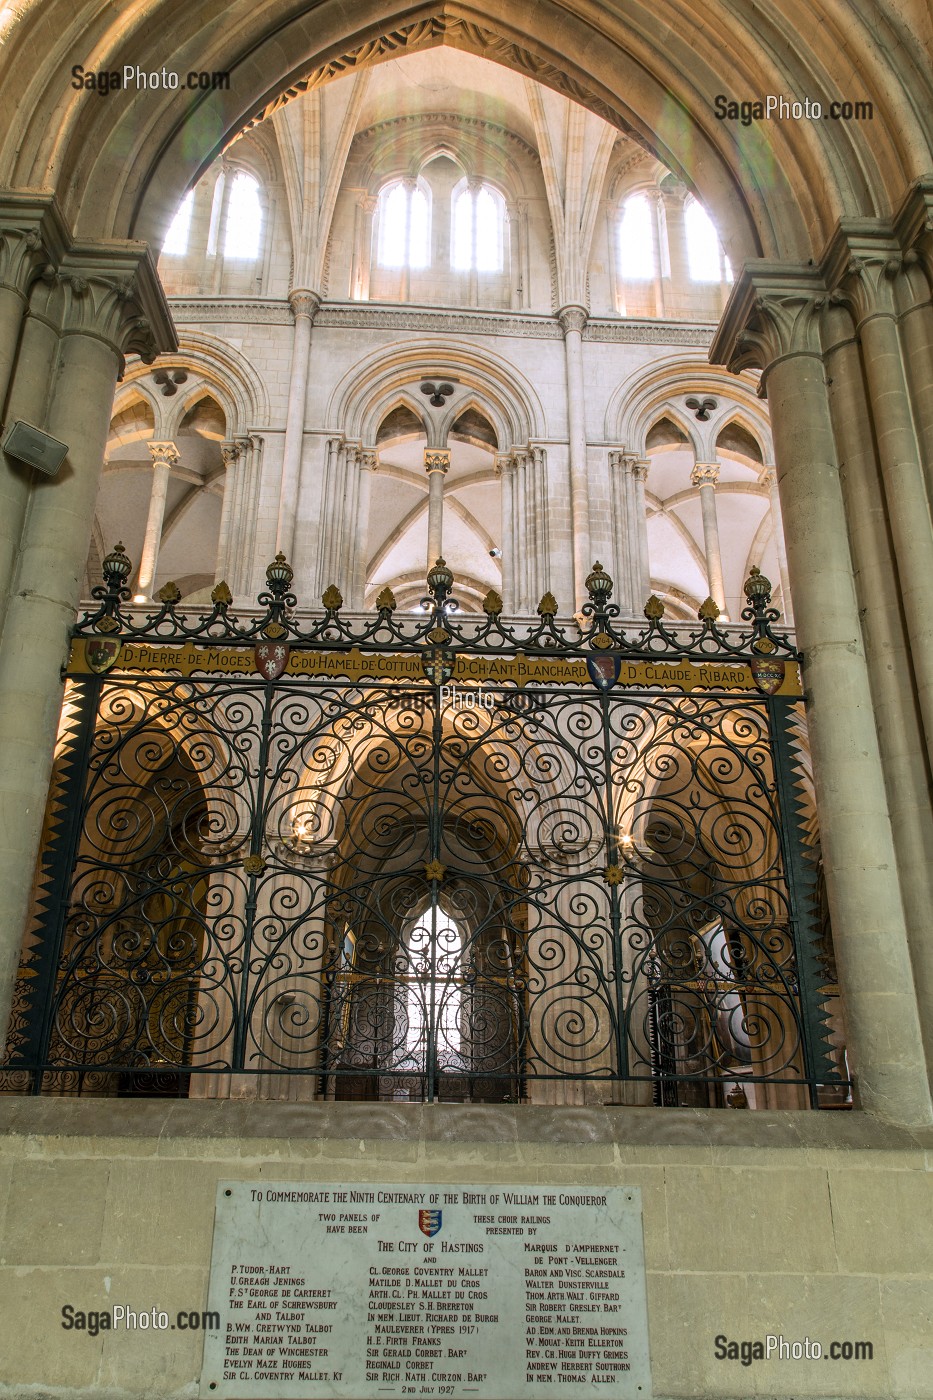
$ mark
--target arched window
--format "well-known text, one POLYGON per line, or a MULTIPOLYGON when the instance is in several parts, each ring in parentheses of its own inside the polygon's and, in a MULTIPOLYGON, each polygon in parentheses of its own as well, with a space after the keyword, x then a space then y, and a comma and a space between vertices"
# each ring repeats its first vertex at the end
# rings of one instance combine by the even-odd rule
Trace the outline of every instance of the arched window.
POLYGON ((714 225, 704 207, 692 196, 688 196, 684 208, 684 222, 690 280, 701 282, 717 282, 731 280, 731 272, 714 225))
POLYGON ((482 272, 499 272, 503 270, 504 248, 505 202, 499 193, 487 185, 472 186, 468 183, 454 191, 453 201, 452 244, 452 266, 458 270, 476 270, 482 272))
POLYGON ((619 226, 619 246, 621 274, 623 279, 635 281, 652 280, 656 274, 655 243, 653 225, 653 212, 645 194, 634 194, 625 201, 619 226))
POLYGON ((431 910, 427 911, 411 930, 407 945, 407 974, 405 994, 405 1014, 406 1018, 405 1051, 406 1060, 419 1067, 423 1067, 429 1027, 433 1023, 436 1062, 440 1069, 459 1068, 462 1060, 463 1010, 463 940, 461 930, 455 921, 438 909, 436 934, 432 933, 431 910))
POLYGON ((183 256, 187 253, 193 206, 194 192, 192 189, 185 197, 176 212, 168 231, 162 250, 163 254, 174 256, 183 256))
POLYGON ((408 267, 418 269, 427 267, 430 261, 429 250, 430 223, 428 197, 424 190, 413 182, 399 181, 384 187, 379 196, 377 211, 378 226, 377 247, 377 261, 382 267, 395 268, 408 267))
POLYGON ((260 253, 263 216, 258 183, 255 178, 243 171, 238 171, 234 177, 228 205, 225 229, 224 257, 236 259, 256 259, 260 253))

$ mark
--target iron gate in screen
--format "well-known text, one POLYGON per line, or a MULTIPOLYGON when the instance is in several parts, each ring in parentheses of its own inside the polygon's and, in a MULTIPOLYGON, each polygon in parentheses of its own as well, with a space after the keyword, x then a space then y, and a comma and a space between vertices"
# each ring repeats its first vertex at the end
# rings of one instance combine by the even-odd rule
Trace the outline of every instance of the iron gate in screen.
POLYGON ((104 560, 104 584, 76 626, 43 845, 2 1075, 6 1092, 440 1100, 814 1106, 845 1093, 834 1028, 837 993, 818 892, 817 846, 798 655, 776 625, 768 581, 753 569, 741 628, 722 629, 710 599, 694 624, 670 623, 654 597, 634 633, 621 625, 608 574, 594 565, 582 615, 560 624, 554 597, 544 594, 535 620, 508 622, 493 591, 477 615, 459 613, 444 560, 429 572, 422 610, 401 617, 387 588, 372 615, 347 617, 332 585, 318 614, 299 613, 287 561, 275 559, 257 607, 235 618, 226 585, 216 587, 210 612, 186 615, 171 584, 146 614, 128 606, 130 562, 120 545, 104 560))

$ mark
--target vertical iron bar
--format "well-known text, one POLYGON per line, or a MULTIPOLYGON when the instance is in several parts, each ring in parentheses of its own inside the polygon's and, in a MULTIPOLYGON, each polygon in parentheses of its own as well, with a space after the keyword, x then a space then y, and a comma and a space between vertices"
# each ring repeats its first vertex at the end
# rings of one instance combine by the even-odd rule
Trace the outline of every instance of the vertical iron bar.
MULTIPOLYGON (((629 1077, 628 1054, 628 1019, 623 1010, 624 1000, 624 989, 622 981, 621 884, 609 884, 612 953, 615 1002, 615 1028, 617 1076, 620 1081, 627 1081, 629 1077)), ((612 786, 611 733, 609 722, 610 697, 608 691, 599 691, 603 736, 604 783, 605 787, 606 853, 608 867, 619 866, 619 844, 616 826, 612 786)))
MULTIPOLYGON (((248 893, 245 908, 243 955, 238 1013, 235 1027, 231 1067, 234 1072, 244 1070, 243 1060, 246 1045, 251 953, 258 897, 257 884, 260 874, 247 871, 248 893)), ((274 681, 265 681, 263 689, 263 713, 261 722, 255 803, 250 832, 249 857, 261 856, 264 837, 265 822, 263 809, 266 783, 266 764, 270 745, 269 740, 274 681)))
POLYGON ((806 860, 793 783, 793 761, 787 736, 793 700, 789 697, 771 696, 765 701, 780 815, 779 830, 789 902, 790 929, 798 975, 800 1021, 804 1064, 812 1107, 818 1107, 817 1084, 837 1077, 825 1051, 820 1051, 818 1043, 821 1039, 820 986, 821 978, 815 954, 813 927, 816 913, 815 898, 817 872, 815 862, 806 860), (818 1068, 818 1058, 827 1062, 818 1068))
POLYGON ((39 900, 46 908, 39 921, 38 955, 33 996, 34 1015, 31 1019, 31 1033, 22 1049, 22 1058, 35 1066, 32 1092, 39 1095, 48 1058, 58 974, 61 962, 72 881, 80 844, 90 754, 95 734, 104 677, 90 676, 72 681, 68 695, 74 706, 74 727, 70 744, 59 756, 59 763, 65 771, 59 792, 62 814, 59 832, 52 834, 42 862, 50 868, 50 880, 39 900))
MULTIPOLYGON (((435 1021, 436 1014, 437 938, 439 880, 431 878, 431 922, 429 994, 426 1018, 426 1100, 433 1103, 437 1092, 437 1037, 435 1021)), ((440 694, 441 683, 436 674, 432 677, 434 706, 432 721, 432 797, 429 815, 429 851, 431 862, 440 861, 441 846, 440 758, 443 729, 440 694)))

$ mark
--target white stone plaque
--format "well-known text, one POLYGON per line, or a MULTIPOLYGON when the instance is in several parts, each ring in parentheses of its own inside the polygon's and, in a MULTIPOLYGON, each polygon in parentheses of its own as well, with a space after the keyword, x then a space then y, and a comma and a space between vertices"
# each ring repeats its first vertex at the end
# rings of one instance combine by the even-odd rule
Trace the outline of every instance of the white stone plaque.
POLYGON ((602 1394, 615 1400, 649 1400, 650 1380, 640 1193, 637 1188, 370 1184, 363 1185, 222 1181, 216 1207, 209 1304, 221 1317, 221 1331, 206 1334, 200 1394, 206 1400, 267 1400, 426 1396, 500 1400, 602 1394))

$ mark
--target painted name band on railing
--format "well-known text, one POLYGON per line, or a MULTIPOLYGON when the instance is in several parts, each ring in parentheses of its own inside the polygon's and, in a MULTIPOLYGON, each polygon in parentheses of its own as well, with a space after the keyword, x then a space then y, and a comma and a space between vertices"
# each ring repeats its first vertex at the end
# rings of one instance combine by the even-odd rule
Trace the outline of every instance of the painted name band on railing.
MULTIPOLYGON (((107 644, 92 637, 74 639, 66 674, 73 676, 106 673, 156 673, 259 676, 254 651, 243 647, 212 647, 190 644, 180 646, 125 642, 117 654, 102 664, 98 651, 107 644)), ((449 679, 451 683, 472 683, 556 685, 592 685, 586 658, 528 656, 520 652, 511 656, 495 657, 457 653, 449 679)), ((428 681, 420 653, 364 653, 356 647, 346 651, 291 650, 282 674, 284 678, 313 677, 355 680, 428 681)), ((745 692, 758 689, 749 664, 621 660, 615 686, 623 688, 665 688, 688 692, 696 689, 745 692)), ((803 695, 798 664, 788 661, 782 682, 773 693, 790 697, 803 695)))

